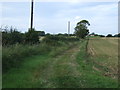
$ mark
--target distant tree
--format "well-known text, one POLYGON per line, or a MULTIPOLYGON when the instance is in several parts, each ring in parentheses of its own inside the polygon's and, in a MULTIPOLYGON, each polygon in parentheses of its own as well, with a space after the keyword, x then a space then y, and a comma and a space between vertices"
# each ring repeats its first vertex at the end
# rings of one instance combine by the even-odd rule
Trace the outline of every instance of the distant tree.
POLYGON ((70 36, 75 36, 75 34, 70 34, 70 36))
POLYGON ((45 32, 43 31, 41 31, 40 36, 45 36, 45 32))
POLYGON ((45 36, 45 32, 43 31, 35 31, 37 32, 39 36, 45 36))
POLYGON ((95 35, 94 31, 93 33, 92 31, 91 35, 95 35))
POLYGON ((46 36, 51 36, 51 34, 49 33, 47 33, 46 36))
POLYGON ((62 33, 58 33, 57 36, 63 36, 63 34, 62 33))
POLYGON ((95 34, 95 36, 100 36, 97 34, 95 34))
POLYGON ((87 26, 90 26, 90 24, 87 20, 83 20, 79 22, 78 22, 75 28, 75 32, 74 32, 76 36, 81 38, 85 38, 85 36, 89 34, 89 30, 87 26))
POLYGON ((118 37, 118 34, 115 34, 114 37, 118 37))
POLYGON ((64 36, 68 36, 68 34, 66 33, 64 33, 64 36))
POLYGON ((101 37, 105 37, 105 35, 98 35, 101 37))
POLYGON ((115 34, 114 37, 120 37, 120 32, 119 34, 115 34))
POLYGON ((109 34, 105 37, 112 37, 112 34, 109 34))
POLYGON ((120 37, 120 33, 119 32, 118 37, 120 37))

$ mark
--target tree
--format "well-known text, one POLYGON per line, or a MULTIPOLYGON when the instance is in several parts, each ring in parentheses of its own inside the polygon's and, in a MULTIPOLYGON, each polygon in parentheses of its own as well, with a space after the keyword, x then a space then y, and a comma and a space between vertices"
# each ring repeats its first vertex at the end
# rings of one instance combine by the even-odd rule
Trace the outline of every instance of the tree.
POLYGON ((39 42, 39 40, 38 33, 34 30, 36 29, 28 29, 30 30, 26 33, 25 34, 25 42, 29 44, 34 44, 39 42))
POLYGON ((119 34, 115 34, 114 37, 120 37, 120 32, 119 34))
POLYGON ((45 36, 45 32, 44 31, 40 31, 39 34, 39 36, 45 36))
POLYGON ((112 34, 109 34, 105 37, 112 37, 112 34))
POLYGON ((2 31, 2 44, 3 46, 8 45, 12 45, 18 43, 22 43, 23 39, 23 36, 21 32, 20 34, 19 30, 18 32, 16 28, 13 28, 12 25, 10 29, 7 28, 2 31))
POLYGON ((105 35, 98 35, 101 37, 105 37, 105 35))
POLYGON ((89 34, 89 30, 87 26, 90 26, 90 24, 87 20, 83 20, 79 22, 78 22, 75 28, 75 32, 73 33, 75 33, 77 37, 84 38, 85 38, 85 36, 89 34))

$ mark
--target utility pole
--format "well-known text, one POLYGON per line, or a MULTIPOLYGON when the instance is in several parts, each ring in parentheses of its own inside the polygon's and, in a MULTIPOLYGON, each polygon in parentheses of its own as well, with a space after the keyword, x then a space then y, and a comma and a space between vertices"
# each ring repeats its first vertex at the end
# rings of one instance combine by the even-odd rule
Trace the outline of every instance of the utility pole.
MULTIPOLYGON (((118 2, 118 35, 120 33, 120 1, 118 2)), ((118 58, 120 58, 120 46, 118 46, 118 58)), ((120 69, 118 69, 118 73, 119 75, 118 75, 118 78, 120 78, 120 69)), ((119 45, 120 42, 120 39, 118 39, 118 45, 119 45)), ((120 67, 120 64, 118 64, 118 67, 120 67)), ((120 61, 118 60, 118 63, 120 63, 120 61)), ((120 80, 120 79, 119 79, 120 80)), ((120 84, 119 85, 120 85, 120 84)))
POLYGON ((30 28, 32 31, 33 27, 33 8, 34 0, 31 0, 31 21, 30 28))
POLYGON ((70 33, 70 21, 68 21, 68 37, 70 33))

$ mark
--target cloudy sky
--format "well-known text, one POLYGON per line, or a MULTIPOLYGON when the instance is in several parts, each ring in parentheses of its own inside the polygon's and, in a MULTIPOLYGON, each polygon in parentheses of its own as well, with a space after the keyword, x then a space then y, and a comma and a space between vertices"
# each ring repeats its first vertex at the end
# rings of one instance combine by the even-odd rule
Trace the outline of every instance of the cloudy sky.
MULTIPOLYGON (((118 2, 80 2, 76 1, 78 2, 35 2, 34 7, 34 26, 36 30, 43 30, 47 33, 53 33, 51 34, 62 33, 67 33, 67 25, 69 20, 71 23, 71 33, 73 33, 77 22, 84 19, 88 20, 90 22, 91 26, 88 27, 91 33, 94 32, 99 34, 103 34, 105 35, 109 33, 114 34, 116 34, 118 31, 118 2)), ((23 32, 27 31, 30 26, 30 2, 2 2, 0 6, 1 17, 2 21, 1 25, 6 25, 16 27, 19 31, 23 32)))

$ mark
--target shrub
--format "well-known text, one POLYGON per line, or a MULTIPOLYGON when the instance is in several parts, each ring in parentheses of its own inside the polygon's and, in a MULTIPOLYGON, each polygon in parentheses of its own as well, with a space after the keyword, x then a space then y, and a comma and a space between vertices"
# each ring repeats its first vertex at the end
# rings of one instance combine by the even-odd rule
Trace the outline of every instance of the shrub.
POLYGON ((32 44, 38 43, 39 41, 39 36, 37 32, 36 33, 35 29, 31 29, 33 30, 29 29, 29 31, 25 33, 25 43, 32 44))
POLYGON ((8 71, 10 69, 14 67, 18 67, 23 61, 20 60, 23 60, 23 58, 33 55, 37 55, 44 54, 50 52, 51 48, 47 45, 38 45, 40 44, 36 45, 25 45, 15 44, 17 45, 13 45, 8 47, 3 47, 2 52, 2 59, 3 73, 8 71))
POLYGON ((106 37, 113 37, 112 34, 108 34, 106 37))
POLYGON ((11 27, 11 31, 3 32, 2 33, 2 44, 3 46, 8 45, 10 45, 18 43, 22 43, 23 39, 23 37, 22 33, 18 32, 16 29, 12 29, 11 27))
POLYGON ((68 37, 62 36, 46 36, 43 40, 43 42, 49 45, 57 46, 61 45, 62 42, 66 43, 70 42, 79 41, 79 38, 68 37))
MULTIPOLYGON (((2 31, 2 44, 3 46, 7 46, 19 43, 20 44, 35 44, 39 42, 39 35, 37 31, 35 31, 35 29, 30 30, 29 28, 29 31, 25 33, 20 33, 22 32, 16 31, 18 30, 12 27, 9 29, 8 28, 2 31)), ((42 32, 43 34, 43 31, 42 32)))

